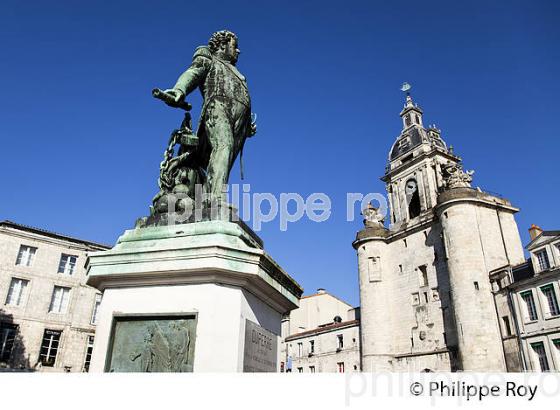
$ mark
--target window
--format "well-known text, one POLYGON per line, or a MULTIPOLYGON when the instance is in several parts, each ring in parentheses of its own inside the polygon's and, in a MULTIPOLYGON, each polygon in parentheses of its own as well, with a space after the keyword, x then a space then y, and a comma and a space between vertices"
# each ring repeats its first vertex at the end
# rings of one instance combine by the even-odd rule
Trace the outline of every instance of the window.
POLYGON ((43 366, 53 367, 55 363, 59 345, 61 335, 62 331, 50 330, 46 329, 44 333, 42 341, 40 354, 39 358, 40 362, 43 366))
POLYGON ((94 305, 91 321, 92 326, 97 324, 97 317, 99 308, 101 303, 102 297, 102 295, 100 294, 96 294, 95 297, 94 305))
POLYGON ((473 282, 473 283, 475 290, 479 290, 480 289, 479 287, 479 283, 476 281, 473 282))
POLYGON ((74 272, 77 259, 77 257, 72 255, 62 254, 60 260, 58 269, 58 273, 66 274, 71 276, 74 272))
POLYGON ((411 119, 409 114, 405 116, 405 122, 406 126, 410 126, 411 124, 411 119))
POLYGON ((38 248, 22 245, 21 244, 18 254, 16 262, 16 265, 28 266, 32 266, 33 259, 38 248))
POLYGON ((539 271, 545 270, 551 267, 550 266, 550 265, 548 257, 546 250, 542 250, 540 251, 535 253, 539 267, 539 271))
POLYGON ((540 370, 543 371, 548 371, 550 370, 546 353, 543 342, 539 342, 537 343, 532 343, 531 346, 533 350, 537 356, 539 361, 540 370))
POLYGON ((420 285, 421 287, 426 286, 428 286, 428 279, 427 266, 425 265, 421 265, 423 266, 419 266, 420 276, 420 285))
POLYGON ((369 257, 368 260, 368 274, 369 280, 370 282, 379 281, 381 280, 381 271, 380 258, 379 256, 375 257, 369 257))
POLYGON ((344 373, 345 371, 344 366, 344 362, 338 362, 337 365, 337 372, 340 373, 344 373))
POLYGON ((527 291, 520 294, 525 303, 526 311, 526 320, 528 320, 533 321, 538 319, 536 308, 534 301, 533 296, 531 291, 527 291))
POLYGON ((344 345, 343 336, 342 334, 338 335, 337 336, 337 349, 343 349, 344 345))
POLYGON ((308 343, 310 343, 309 351, 312 355, 315 351, 314 346, 314 340, 312 340, 308 343))
POLYGON ((56 313, 65 313, 67 310, 69 300, 70 288, 58 286, 55 286, 53 292, 49 309, 49 312, 56 313))
POLYGON ((421 212, 421 208, 419 191, 416 179, 411 179, 406 182, 405 187, 406 201, 408 205, 408 210, 409 218, 411 219, 415 218, 419 216, 421 212))
POLYGON ((554 288, 552 284, 540 287, 543 294, 546 298, 548 307, 548 312, 550 316, 555 316, 560 314, 560 311, 554 288))
POLYGON ((94 341, 94 337, 93 335, 89 335, 88 337, 87 335, 87 343, 86 354, 84 364, 84 372, 88 372, 89 370, 91 359, 93 349, 94 341))
POLYGON ((399 149, 404 151, 405 150, 409 147, 410 143, 410 139, 408 136, 404 136, 403 138, 399 140, 398 145, 398 147, 399 149))
POLYGON ((303 355, 303 344, 304 343, 300 342, 298 344, 298 357, 302 357, 303 355))
POLYGON ((27 286, 29 282, 28 280, 20 279, 16 278, 12 278, 11 281, 8 293, 5 304, 8 305, 19 306, 23 303, 26 291, 27 286))
POLYGON ((555 352, 556 357, 560 359, 560 339, 554 339, 552 340, 555 352))
POLYGON ((314 373, 316 372, 315 367, 316 366, 309 366, 310 373, 314 373))
POLYGON ((504 332, 505 336, 510 336, 512 335, 510 323, 509 318, 508 316, 503 316, 502 319, 504 327, 504 332))
POLYGON ((0 362, 7 363, 10 359, 12 352, 18 328, 18 326, 14 324, 8 323, 0 323, 0 362))

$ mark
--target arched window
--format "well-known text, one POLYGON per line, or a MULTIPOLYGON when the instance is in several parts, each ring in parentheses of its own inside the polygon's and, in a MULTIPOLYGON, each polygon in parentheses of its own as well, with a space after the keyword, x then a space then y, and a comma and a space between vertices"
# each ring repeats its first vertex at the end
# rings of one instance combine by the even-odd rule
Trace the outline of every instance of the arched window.
POLYGON ((405 185, 405 190, 406 198, 408 206, 408 210, 409 218, 412 219, 420 215, 421 210, 419 193, 417 183, 415 179, 409 179, 405 185))

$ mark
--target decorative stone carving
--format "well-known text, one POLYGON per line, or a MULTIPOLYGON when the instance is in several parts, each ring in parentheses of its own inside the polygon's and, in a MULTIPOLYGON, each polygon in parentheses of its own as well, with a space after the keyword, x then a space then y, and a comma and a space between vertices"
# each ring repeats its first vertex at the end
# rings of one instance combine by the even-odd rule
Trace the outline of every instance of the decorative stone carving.
POLYGON ((110 372, 192 372, 194 355, 194 341, 196 329, 196 318, 192 317, 164 318, 144 318, 130 317, 117 319, 114 330, 109 369, 110 372))
POLYGON ((361 212, 364 217, 363 223, 367 227, 373 227, 384 228, 384 222, 385 216, 381 213, 379 209, 368 203, 368 207, 361 212))
POLYGON ((464 171, 461 164, 457 163, 451 163, 449 164, 442 165, 442 171, 444 182, 444 189, 450 189, 462 187, 471 187, 472 177, 474 170, 464 171))

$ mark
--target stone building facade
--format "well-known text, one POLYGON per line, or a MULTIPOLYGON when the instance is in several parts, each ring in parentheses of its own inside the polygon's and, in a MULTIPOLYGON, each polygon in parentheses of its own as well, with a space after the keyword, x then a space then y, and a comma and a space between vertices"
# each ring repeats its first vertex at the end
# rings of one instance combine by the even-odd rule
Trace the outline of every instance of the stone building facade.
POLYGON ((359 231, 353 245, 357 252, 360 290, 362 367, 364 371, 506 371, 507 367, 490 275, 496 269, 515 266, 524 262, 523 249, 514 216, 518 210, 508 200, 471 186, 472 173, 462 170, 461 160, 442 139, 440 130, 434 126, 424 127, 422 110, 408 94, 401 114, 403 129, 390 150, 388 162, 383 180, 386 184, 389 207, 388 214, 372 207, 364 211, 364 229, 359 231), (389 219, 387 228, 384 223, 385 216, 389 219))
POLYGON ((107 250, 107 246, 3 220, 0 224, 0 370, 28 370, 80 372, 88 370, 94 340, 96 313, 102 296, 96 289, 85 285, 86 277, 85 265, 87 252, 107 250))
POLYGON ((507 323, 506 317, 502 316, 503 332, 517 338, 520 367, 530 371, 560 371, 560 304, 559 300, 560 290, 560 231, 543 231, 534 225, 530 230, 532 240, 526 247, 530 254, 530 258, 525 263, 514 268, 511 272, 511 283, 502 290, 501 294, 506 293, 512 307, 514 323, 507 323))
POLYGON ((299 308, 292 311, 289 316, 285 317, 282 323, 281 371, 304 373, 317 373, 321 372, 340 373, 360 370, 360 347, 359 310, 322 289, 318 289, 317 293, 301 298, 299 308))

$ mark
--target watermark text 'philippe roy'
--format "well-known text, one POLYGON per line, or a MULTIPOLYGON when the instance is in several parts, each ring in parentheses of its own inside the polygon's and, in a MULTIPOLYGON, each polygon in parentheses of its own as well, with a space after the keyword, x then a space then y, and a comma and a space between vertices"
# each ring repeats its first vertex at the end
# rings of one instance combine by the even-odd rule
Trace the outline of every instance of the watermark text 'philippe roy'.
MULTIPOLYGON (((289 223, 294 223, 306 218, 314 222, 325 222, 332 216, 332 200, 326 193, 312 193, 305 197, 298 193, 282 193, 278 194, 251 192, 251 184, 232 184, 225 186, 223 196, 225 201, 231 204, 237 210, 242 210, 240 215, 233 215, 252 225, 253 230, 261 231, 263 224, 278 220, 280 231, 287 231, 289 223)), ((385 216, 388 208, 386 198, 381 193, 346 193, 346 221, 351 222, 372 202, 376 203, 381 215, 385 216)), ((180 219, 187 220, 190 213, 197 213, 197 204, 205 203, 204 199, 198 198, 200 194, 206 199, 207 194, 199 187, 195 192, 194 206, 186 209, 180 219)), ((169 201, 170 215, 175 208, 175 201, 169 201)), ((177 201, 181 196, 177 196, 177 201)))

